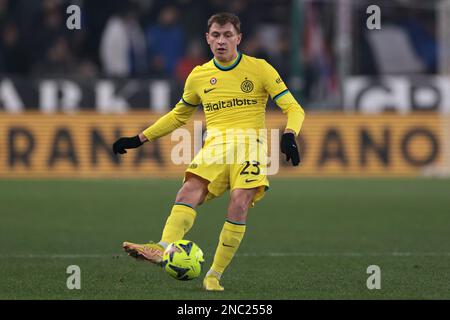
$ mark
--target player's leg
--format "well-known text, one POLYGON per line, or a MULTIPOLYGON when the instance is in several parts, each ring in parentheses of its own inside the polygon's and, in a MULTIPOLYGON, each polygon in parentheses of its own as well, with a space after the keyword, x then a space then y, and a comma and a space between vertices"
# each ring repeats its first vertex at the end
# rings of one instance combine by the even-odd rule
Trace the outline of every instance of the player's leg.
POLYGON ((165 225, 160 242, 158 243, 167 248, 167 245, 175 241, 183 239, 184 235, 190 230, 196 217, 196 213, 195 208, 202 203, 203 203, 208 193, 208 187, 209 181, 187 171, 184 184, 177 194, 174 205, 165 225))
POLYGON ((123 249, 132 257, 158 264, 162 262, 162 255, 167 245, 174 241, 183 239, 184 235, 189 231, 193 224, 196 216, 195 208, 203 202, 208 192, 207 186, 209 182, 201 177, 191 174, 187 174, 184 184, 180 189, 176 197, 175 203, 167 220, 163 231, 161 241, 158 243, 137 244, 129 242, 123 242, 123 249))
POLYGON ((235 189, 231 192, 231 196, 225 223, 220 234, 219 241, 211 268, 205 277, 203 285, 206 290, 215 291, 221 291, 225 289, 219 283, 221 276, 234 257, 245 234, 247 214, 249 208, 252 204, 253 200, 259 189, 259 187, 255 188, 247 189, 235 189))

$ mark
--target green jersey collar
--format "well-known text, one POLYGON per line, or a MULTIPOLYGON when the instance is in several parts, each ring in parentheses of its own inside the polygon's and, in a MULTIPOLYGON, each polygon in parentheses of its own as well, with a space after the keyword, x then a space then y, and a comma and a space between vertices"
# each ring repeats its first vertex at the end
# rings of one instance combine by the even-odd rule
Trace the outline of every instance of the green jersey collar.
POLYGON ((242 55, 238 50, 238 55, 234 62, 231 65, 227 66, 223 66, 218 63, 215 58, 213 58, 213 62, 214 64, 219 70, 224 71, 228 71, 233 69, 238 65, 241 60, 242 56, 242 55))

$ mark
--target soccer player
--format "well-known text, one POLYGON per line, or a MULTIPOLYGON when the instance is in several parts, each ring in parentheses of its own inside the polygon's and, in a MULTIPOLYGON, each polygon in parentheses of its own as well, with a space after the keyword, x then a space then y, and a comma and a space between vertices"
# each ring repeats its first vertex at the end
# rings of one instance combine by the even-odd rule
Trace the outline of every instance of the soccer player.
POLYGON ((192 226, 196 217, 196 208, 203 203, 230 190, 230 199, 225 221, 219 239, 213 262, 203 281, 203 287, 209 291, 221 291, 225 289, 220 285, 221 276, 232 260, 244 236, 248 209, 261 199, 269 185, 265 169, 265 163, 254 158, 254 153, 245 151, 238 160, 232 163, 202 161, 217 144, 224 144, 225 152, 229 152, 229 148, 236 149, 236 144, 228 144, 217 138, 217 132, 224 132, 228 129, 253 129, 257 130, 265 128, 265 109, 269 95, 287 116, 287 124, 281 139, 281 150, 295 167, 300 163, 300 156, 296 141, 305 116, 304 111, 289 91, 275 69, 267 61, 245 55, 236 50, 242 39, 239 17, 230 13, 217 13, 208 20, 206 38, 214 57, 208 62, 193 69, 186 81, 182 97, 173 109, 141 133, 133 137, 122 137, 113 144, 113 153, 125 154, 127 149, 139 147, 144 143, 166 135, 187 123, 199 105, 203 104, 206 120, 206 127, 208 134, 203 147, 192 161, 185 173, 184 182, 178 193, 163 230, 161 240, 157 243, 136 244, 129 242, 123 242, 123 248, 130 256, 157 264, 161 264, 164 250, 172 242, 183 239, 192 226), (213 130, 216 134, 209 135, 213 130))

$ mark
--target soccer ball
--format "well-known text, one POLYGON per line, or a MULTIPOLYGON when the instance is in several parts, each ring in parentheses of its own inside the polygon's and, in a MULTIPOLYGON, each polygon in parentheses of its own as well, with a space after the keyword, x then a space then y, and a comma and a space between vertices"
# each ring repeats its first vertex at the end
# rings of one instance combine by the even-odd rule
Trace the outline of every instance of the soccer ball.
POLYGON ((203 251, 194 242, 187 240, 180 240, 172 243, 165 249, 163 256, 162 265, 166 272, 175 279, 184 281, 196 278, 200 275, 204 261, 203 251))

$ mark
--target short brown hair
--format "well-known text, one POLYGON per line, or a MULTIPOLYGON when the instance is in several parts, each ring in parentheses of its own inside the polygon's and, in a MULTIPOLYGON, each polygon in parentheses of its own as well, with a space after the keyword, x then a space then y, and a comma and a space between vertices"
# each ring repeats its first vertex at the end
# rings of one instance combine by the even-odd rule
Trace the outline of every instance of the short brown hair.
POLYGON ((237 33, 241 33, 240 27, 241 23, 237 15, 236 15, 232 13, 225 12, 221 12, 213 15, 208 19, 207 27, 207 31, 208 33, 213 23, 217 23, 222 26, 229 22, 233 25, 237 32, 237 33))

